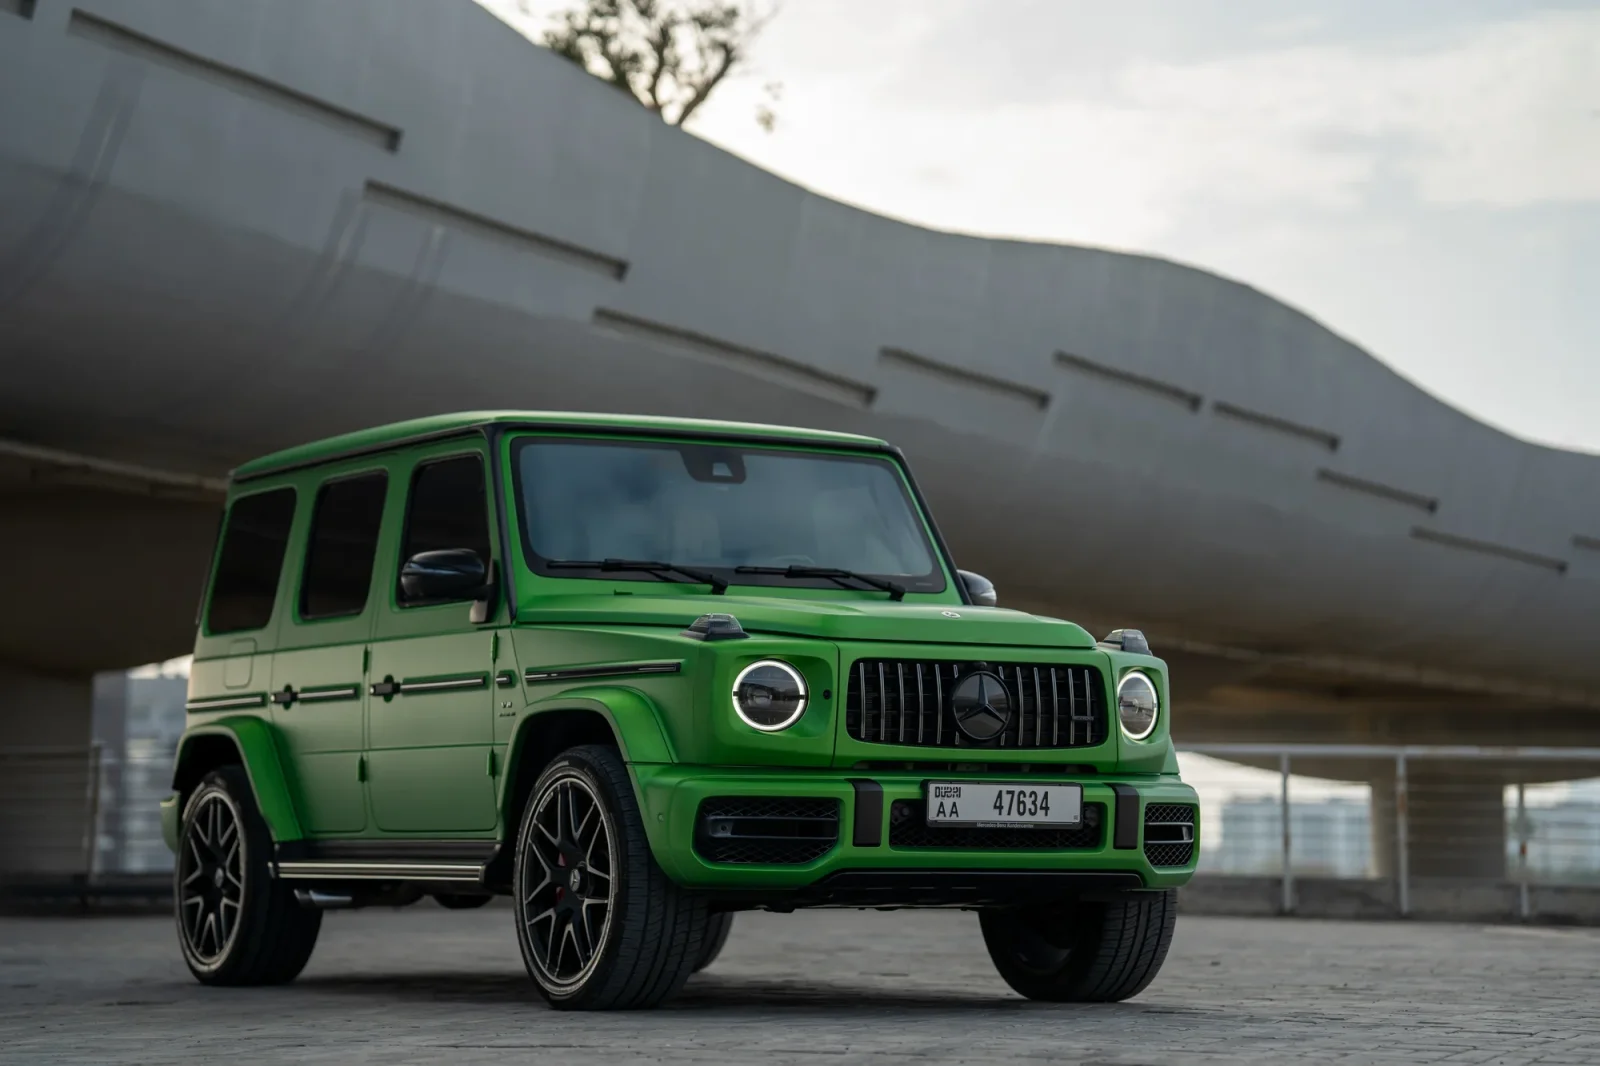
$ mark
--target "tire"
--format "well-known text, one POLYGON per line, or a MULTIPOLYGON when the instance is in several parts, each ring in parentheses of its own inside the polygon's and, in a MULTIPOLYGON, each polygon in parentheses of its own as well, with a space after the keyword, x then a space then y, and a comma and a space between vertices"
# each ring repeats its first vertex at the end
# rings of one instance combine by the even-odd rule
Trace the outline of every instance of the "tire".
POLYGON ((438 905, 450 910, 467 910, 480 908, 490 902, 493 897, 488 895, 482 895, 451 893, 437 893, 433 898, 438 905))
POLYGON ((694 972, 699 972, 707 968, 721 953, 729 934, 734 915, 730 911, 710 914, 707 921, 707 929, 694 968, 694 972))
POLYGON ((678 991, 690 976, 705 940, 708 913, 705 901, 688 894, 669 879, 653 859, 628 772, 614 748, 586 744, 563 752, 541 773, 523 813, 515 857, 513 905, 518 940, 527 970, 549 1005, 560 1010, 650 1009, 678 991))
POLYGON ((226 986, 281 984, 293 980, 309 961, 320 930, 322 912, 301 908, 288 885, 270 876, 271 835, 257 808, 246 774, 239 765, 226 765, 206 774, 185 805, 174 872, 174 903, 180 949, 192 974, 203 984, 226 986))
POLYGON ((1055 1002, 1116 1002, 1135 996, 1149 985, 1163 964, 1173 938, 1177 913, 1176 890, 1136 893, 1114 902, 1079 902, 1048 907, 985 911, 979 916, 985 942, 994 965, 1010 987, 1028 999, 1055 1002))

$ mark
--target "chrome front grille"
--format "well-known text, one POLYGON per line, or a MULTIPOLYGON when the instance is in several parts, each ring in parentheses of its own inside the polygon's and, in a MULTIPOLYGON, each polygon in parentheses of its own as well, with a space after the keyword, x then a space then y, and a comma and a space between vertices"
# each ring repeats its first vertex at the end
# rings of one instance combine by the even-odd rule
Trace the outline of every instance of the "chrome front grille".
POLYGON ((850 738, 870 743, 936 747, 1046 749, 1091 747, 1105 742, 1108 734, 1107 700, 1101 672, 1092 666, 1020 663, 889 660, 858 660, 849 669, 846 696, 846 727, 850 738), (948 701, 953 686, 968 674, 981 668, 1001 678, 1010 700, 1011 718, 999 735, 981 744, 957 730, 948 701))

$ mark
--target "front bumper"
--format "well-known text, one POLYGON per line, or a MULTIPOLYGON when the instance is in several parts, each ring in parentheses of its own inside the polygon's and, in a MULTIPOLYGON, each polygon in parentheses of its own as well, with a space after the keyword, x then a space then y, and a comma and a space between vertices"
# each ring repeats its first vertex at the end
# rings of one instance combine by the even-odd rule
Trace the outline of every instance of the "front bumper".
MULTIPOLYGON (((1186 884, 1193 875, 1200 845, 1197 795, 1174 775, 1058 776, 1048 780, 1082 784, 1084 805, 1099 804, 1103 812, 1098 844, 1062 849, 896 846, 891 839, 891 814, 897 801, 922 802, 929 775, 918 773, 819 771, 734 771, 695 766, 634 764, 633 771, 651 846, 659 865, 681 886, 716 891, 818 894, 819 887, 847 882, 870 888, 882 880, 886 903, 899 902, 891 885, 955 874, 978 874, 997 882, 1016 882, 1015 874, 1041 873, 1064 884, 1101 884, 1117 888, 1171 888, 1186 884), (728 797, 834 799, 841 805, 837 843, 812 861, 789 865, 708 862, 696 849, 696 833, 703 802, 728 797), (1145 852, 1145 808, 1151 804, 1189 805, 1195 809, 1195 829, 1187 864, 1179 866, 1154 866, 1145 852)), ((1040 777, 997 773, 936 775, 941 780, 963 779, 1039 783, 1040 777)))

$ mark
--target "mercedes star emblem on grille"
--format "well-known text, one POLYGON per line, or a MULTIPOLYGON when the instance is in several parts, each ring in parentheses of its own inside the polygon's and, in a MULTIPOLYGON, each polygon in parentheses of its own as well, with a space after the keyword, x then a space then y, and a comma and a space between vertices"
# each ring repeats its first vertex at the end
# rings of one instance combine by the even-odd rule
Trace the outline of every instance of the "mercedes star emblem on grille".
POLYGON ((1010 696, 1002 680, 992 672, 981 670, 969 674, 960 680, 951 692, 950 705, 957 728, 970 739, 980 742, 992 740, 1006 728, 1011 718, 1010 696))

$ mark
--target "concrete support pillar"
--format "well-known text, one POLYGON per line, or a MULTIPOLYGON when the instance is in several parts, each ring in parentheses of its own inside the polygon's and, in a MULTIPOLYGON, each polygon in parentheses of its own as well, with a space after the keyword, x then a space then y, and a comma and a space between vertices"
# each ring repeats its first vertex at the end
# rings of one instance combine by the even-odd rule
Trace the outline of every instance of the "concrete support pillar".
POLYGON ((92 680, 89 676, 54 677, 0 666, 0 882, 33 879, 58 881, 86 873, 92 841, 91 813, 98 783, 91 756, 92 680))
MULTIPOLYGON (((1502 775, 1491 767, 1470 763, 1451 763, 1425 759, 1410 759, 1407 765, 1407 781, 1409 876, 1413 878, 1459 878, 1501 880, 1506 877, 1506 828, 1502 775)), ((1372 778, 1371 828, 1373 861, 1377 877, 1395 877, 1399 868, 1394 768, 1390 766, 1372 778)))

